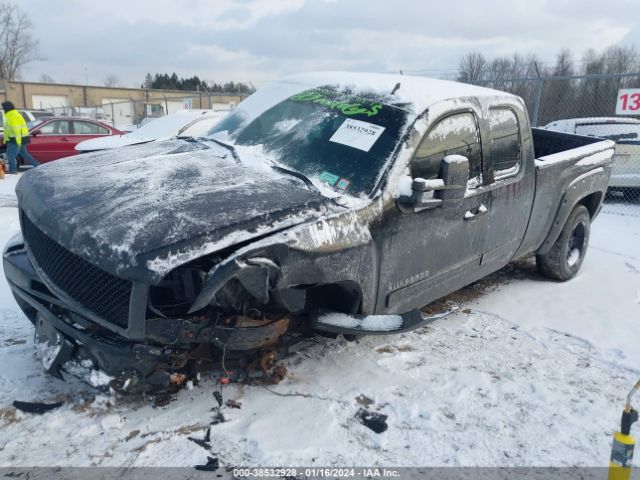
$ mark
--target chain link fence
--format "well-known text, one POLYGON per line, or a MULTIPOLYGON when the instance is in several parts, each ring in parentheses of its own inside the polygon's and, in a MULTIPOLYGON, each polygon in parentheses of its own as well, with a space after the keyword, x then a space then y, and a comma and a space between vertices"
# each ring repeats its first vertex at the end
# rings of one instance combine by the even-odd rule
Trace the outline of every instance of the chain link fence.
POLYGON ((202 93, 195 96, 165 97, 156 97, 139 100, 103 100, 102 105, 85 106, 49 105, 44 109, 57 116, 63 116, 85 118, 101 121, 123 131, 132 131, 154 119, 185 109, 210 109, 218 111, 228 111, 233 109, 247 94, 224 94, 202 93))
POLYGON ((604 211, 625 215, 640 216, 640 96, 621 99, 631 114, 637 110, 638 115, 616 115, 616 106, 623 89, 640 88, 640 72, 626 74, 603 74, 580 76, 539 77, 529 78, 509 78, 475 82, 476 84, 516 94, 524 99, 530 115, 532 125, 575 134, 596 136, 614 140, 616 144, 612 175, 604 206, 604 211))

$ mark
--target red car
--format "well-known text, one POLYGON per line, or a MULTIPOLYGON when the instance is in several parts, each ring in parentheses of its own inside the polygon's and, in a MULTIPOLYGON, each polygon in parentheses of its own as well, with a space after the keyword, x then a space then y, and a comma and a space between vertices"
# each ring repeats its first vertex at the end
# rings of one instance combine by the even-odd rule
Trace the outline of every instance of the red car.
POLYGON ((63 117, 52 117, 42 120, 38 120, 28 123, 31 141, 28 146, 29 151, 36 160, 43 163, 78 154, 74 147, 80 142, 93 138, 111 135, 121 135, 125 133, 104 123, 88 119, 63 117))

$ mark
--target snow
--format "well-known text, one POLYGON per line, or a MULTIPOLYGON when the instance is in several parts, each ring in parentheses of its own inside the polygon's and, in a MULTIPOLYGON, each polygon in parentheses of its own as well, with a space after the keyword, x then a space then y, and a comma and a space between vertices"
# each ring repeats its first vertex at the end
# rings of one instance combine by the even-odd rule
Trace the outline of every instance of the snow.
POLYGON ((538 169, 545 169, 557 164, 566 162, 568 164, 573 161, 580 160, 586 157, 590 157, 597 154, 607 155, 611 157, 613 156, 615 143, 609 139, 602 141, 545 156, 536 159, 535 163, 538 169))
MULTIPOLYGON (((268 387, 230 384, 222 387, 222 397, 242 402, 241 410, 222 407, 226 422, 211 426, 210 451, 188 440, 189 436, 202 439, 212 420, 213 391, 220 388, 210 372, 202 371, 200 386, 180 391, 168 406, 154 408, 150 398, 107 396, 74 379, 62 382, 45 373, 35 351, 32 326, 16 306, 3 276, 0 280, 0 466, 191 466, 205 463, 207 455, 217 457, 223 466, 307 465, 452 466, 607 466, 613 430, 617 429, 626 395, 640 375, 640 253, 640 205, 627 204, 629 216, 610 214, 606 205, 591 229, 591 242, 579 276, 563 284, 542 279, 529 262, 519 262, 443 300, 447 314, 417 331, 395 335, 370 337, 354 342, 319 337, 297 345, 284 363, 289 372, 281 384, 268 387), (389 430, 378 435, 355 420, 361 394, 373 400, 370 410, 388 415, 389 430), (52 402, 65 401, 64 406, 43 415, 18 413, 10 404, 15 400, 52 402)), ((19 227, 14 191, 17 178, 11 175, 0 181, 0 241, 3 246, 19 227)))
POLYGON ((559 131, 567 133, 576 133, 576 126, 581 125, 599 124, 606 128, 606 125, 611 125, 614 133, 620 125, 627 125, 640 124, 640 120, 634 118, 622 117, 585 117, 583 118, 563 119, 552 122, 542 127, 549 130, 559 131))
POLYGON ((614 149, 610 149, 591 155, 587 156, 577 162, 576 165, 581 166, 593 166, 601 164, 609 161, 612 157, 614 153, 614 149))
POLYGON ((401 329, 403 322, 401 315, 370 315, 360 318, 355 317, 347 314, 337 313, 327 313, 319 317, 318 321, 323 324, 352 329, 368 331, 382 331, 386 332, 401 329))
POLYGON ((430 105, 445 100, 454 98, 478 96, 498 96, 504 98, 516 98, 515 96, 501 91, 462 83, 407 75, 351 72, 315 72, 292 75, 284 78, 279 81, 283 83, 305 85, 309 88, 330 85, 336 85, 349 88, 353 86, 366 87, 372 90, 389 95, 400 82, 400 88, 394 93, 393 98, 397 98, 398 102, 412 104, 415 112, 421 112, 427 109, 430 105))

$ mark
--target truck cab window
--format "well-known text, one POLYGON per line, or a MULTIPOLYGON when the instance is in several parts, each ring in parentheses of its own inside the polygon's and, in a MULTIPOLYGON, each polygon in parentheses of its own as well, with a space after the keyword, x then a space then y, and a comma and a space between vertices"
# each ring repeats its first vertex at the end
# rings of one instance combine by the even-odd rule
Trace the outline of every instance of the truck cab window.
POLYGON ((520 146, 519 124, 516 115, 513 110, 506 108, 491 108, 489 116, 489 121, 491 144, 491 157, 496 178, 502 178, 518 173, 521 155, 520 146))
POLYGON ((417 149, 410 166, 412 178, 439 179, 440 168, 443 158, 447 155, 463 155, 469 159, 469 179, 478 179, 475 185, 480 185, 481 166, 482 162, 481 158, 480 137, 475 116, 471 113, 462 113, 449 116, 441 120, 425 135, 417 149))

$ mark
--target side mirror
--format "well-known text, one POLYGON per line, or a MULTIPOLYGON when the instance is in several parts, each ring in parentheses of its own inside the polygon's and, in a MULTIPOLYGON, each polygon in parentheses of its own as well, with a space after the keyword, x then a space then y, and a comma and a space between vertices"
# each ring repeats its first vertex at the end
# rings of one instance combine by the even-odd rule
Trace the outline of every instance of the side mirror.
POLYGON ((29 133, 31 137, 32 136, 35 137, 41 134, 41 130, 39 129, 35 129, 29 133))
POLYGON ((456 199, 460 199, 464 198, 469 175, 469 161, 467 157, 460 155, 446 155, 443 160, 440 169, 440 176, 444 184, 439 196, 443 200, 456 199))
POLYGON ((411 186, 411 195, 401 195, 398 199, 397 203, 401 210, 406 213, 411 211, 418 212, 423 210, 437 208, 442 206, 444 200, 459 199, 464 198, 466 190, 469 172, 469 163, 468 158, 460 155, 449 155, 444 157, 440 167, 440 179, 433 179, 413 178, 411 186), (437 198, 431 193, 437 191, 437 198))
POLYGON ((417 212, 427 209, 437 208, 442 206, 442 200, 433 197, 432 192, 444 188, 444 182, 441 180, 429 180, 421 178, 413 178, 411 185, 411 195, 401 195, 398 199, 398 204, 401 209, 406 212, 412 211, 417 212))

